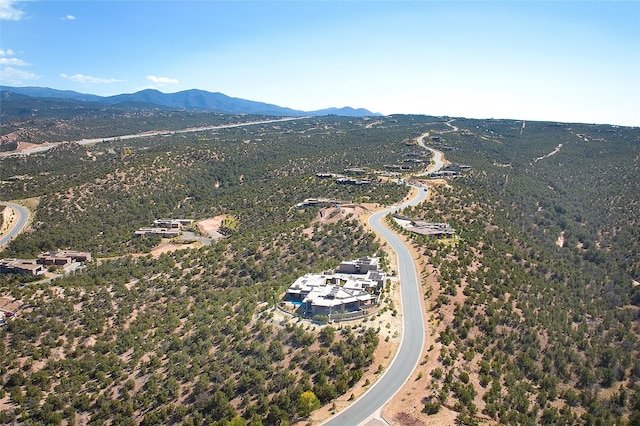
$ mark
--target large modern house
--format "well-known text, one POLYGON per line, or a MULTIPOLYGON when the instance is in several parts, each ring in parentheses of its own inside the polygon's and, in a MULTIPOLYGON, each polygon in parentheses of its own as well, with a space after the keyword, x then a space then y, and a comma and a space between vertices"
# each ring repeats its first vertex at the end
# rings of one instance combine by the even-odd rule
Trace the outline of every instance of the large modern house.
POLYGON ((0 273, 25 274, 40 275, 45 273, 47 267, 54 266, 58 268, 69 268, 82 263, 91 261, 92 257, 90 253, 70 250, 60 250, 58 251, 44 252, 38 256, 37 260, 8 258, 0 260, 0 273))
POLYGON ((394 214, 393 218, 397 224, 408 231, 433 238, 441 238, 450 237, 455 234, 455 230, 447 223, 426 222, 418 219, 414 219, 396 214, 394 214))
POLYGON ((87 262, 92 260, 91 254, 87 252, 83 252, 68 250, 61 250, 57 251, 45 252, 38 256, 37 263, 47 266, 53 265, 64 268, 74 262, 87 262))
POLYGON ((290 286, 283 300, 302 304, 305 315, 329 315, 339 313, 358 312, 377 305, 379 293, 383 286, 386 274, 378 269, 379 259, 374 257, 367 257, 356 260, 342 262, 335 273, 313 274, 306 274, 298 279, 290 286))
POLYGON ((193 224, 194 221, 190 219, 184 219, 165 218, 154 220, 153 227, 144 227, 137 230, 134 234, 135 237, 146 237, 159 236, 163 238, 174 238, 180 236, 184 228, 193 224))
POLYGON ((21 274, 39 275, 44 274, 45 270, 44 266, 42 264, 38 264, 35 260, 31 260, 11 258, 0 259, 0 273, 21 274))

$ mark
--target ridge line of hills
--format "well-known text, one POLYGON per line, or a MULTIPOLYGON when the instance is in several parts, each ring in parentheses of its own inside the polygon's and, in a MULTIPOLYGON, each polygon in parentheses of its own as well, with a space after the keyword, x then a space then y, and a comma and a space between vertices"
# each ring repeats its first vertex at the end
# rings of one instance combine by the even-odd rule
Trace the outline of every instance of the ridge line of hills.
POLYGON ((219 92, 212 92, 196 89, 187 90, 174 93, 164 93, 154 89, 147 89, 129 94, 122 94, 105 97, 91 94, 86 94, 69 90, 61 90, 39 87, 20 87, 0 86, 1 100, 15 99, 23 96, 34 98, 64 99, 82 102, 88 102, 111 106, 126 105, 151 106, 177 109, 214 111, 223 113, 242 114, 252 114, 282 116, 313 116, 334 115, 360 117, 367 116, 380 116, 383 114, 370 112, 368 109, 347 107, 339 108, 334 107, 313 111, 303 111, 272 104, 231 97, 219 92))

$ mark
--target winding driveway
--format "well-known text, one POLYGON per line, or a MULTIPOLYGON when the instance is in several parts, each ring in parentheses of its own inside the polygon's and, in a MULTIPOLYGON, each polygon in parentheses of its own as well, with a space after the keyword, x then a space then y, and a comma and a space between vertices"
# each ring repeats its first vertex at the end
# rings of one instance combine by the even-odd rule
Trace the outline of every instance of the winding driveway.
MULTIPOLYGON (((427 195, 427 189, 416 187, 419 193, 411 200, 399 206, 393 206, 372 215, 369 219, 369 224, 382 238, 386 240, 397 255, 401 294, 401 310, 403 314, 403 332, 400 346, 390 365, 374 385, 350 406, 327 420, 323 425, 331 426, 358 425, 377 415, 381 409, 402 387, 416 367, 420 359, 425 340, 425 334, 421 288, 413 258, 409 250, 398 236, 383 225, 382 221, 385 216, 405 207, 416 205, 424 201, 427 195)), ((421 141, 429 134, 424 134, 419 139, 419 144, 425 148, 433 151, 435 164, 429 168, 429 172, 438 171, 443 167, 442 152, 426 147, 421 141)))
POLYGON ((440 151, 430 147, 426 146, 424 142, 424 138, 428 137, 429 133, 427 132, 417 138, 418 145, 425 149, 431 151, 433 155, 433 164, 429 167, 427 171, 421 174, 416 175, 418 176, 423 176, 438 171, 444 167, 443 153, 440 151))
POLYGON ((4 234, 0 238, 0 247, 6 244, 10 241, 23 230, 27 223, 29 218, 29 214, 28 210, 24 207, 17 204, 6 202, 0 202, 0 205, 8 206, 14 210, 18 216, 17 222, 4 234))

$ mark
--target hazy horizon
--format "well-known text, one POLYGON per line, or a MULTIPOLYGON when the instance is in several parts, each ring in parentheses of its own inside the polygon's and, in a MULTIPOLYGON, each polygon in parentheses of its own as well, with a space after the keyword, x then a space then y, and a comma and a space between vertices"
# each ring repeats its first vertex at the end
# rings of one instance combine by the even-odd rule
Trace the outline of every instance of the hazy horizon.
POLYGON ((0 80, 2 85, 46 87, 107 96, 153 88, 169 94, 193 88, 305 111, 336 107, 364 108, 384 115, 405 114, 591 123, 640 126, 640 2, 601 2, 537 2, 339 1, 331 2, 309 1, 120 1, 116 2, 28 1, 0 0, 0 80))

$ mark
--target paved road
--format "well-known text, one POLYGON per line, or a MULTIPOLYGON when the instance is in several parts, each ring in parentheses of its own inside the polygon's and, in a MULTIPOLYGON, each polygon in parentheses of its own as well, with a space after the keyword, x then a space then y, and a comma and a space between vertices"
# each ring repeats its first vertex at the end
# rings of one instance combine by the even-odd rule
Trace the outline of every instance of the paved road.
POLYGON ((17 223, 15 223, 11 230, 6 233, 0 237, 0 247, 6 244, 10 241, 17 235, 21 232, 28 222, 29 214, 28 210, 24 207, 16 204, 5 202, 0 202, 0 205, 4 205, 13 208, 18 215, 17 223))
POLYGON ((369 223, 391 246, 398 256, 398 269, 401 285, 401 294, 403 321, 403 334, 400 347, 394 359, 381 378, 362 396, 348 408, 329 419, 324 425, 331 426, 356 425, 365 421, 374 413, 378 412, 401 388, 417 365, 420 359, 425 337, 425 333, 423 317, 422 298, 417 274, 410 251, 395 234, 382 225, 383 217, 390 213, 406 206, 420 204, 426 197, 426 190, 419 188, 417 196, 409 202, 398 207, 394 206, 376 213, 369 218, 369 223))
POLYGON ((420 174, 417 176, 423 176, 440 170, 444 167, 443 156, 442 152, 427 146, 424 143, 424 138, 428 137, 430 133, 425 133, 417 138, 417 142, 421 147, 430 151, 433 153, 433 162, 425 173, 420 174))
MULTIPOLYGON (((195 132, 247 126, 261 124, 265 124, 289 121, 303 119, 309 117, 285 117, 287 118, 274 119, 219 125, 190 128, 178 130, 166 130, 152 131, 134 134, 109 137, 77 140, 72 142, 82 145, 86 145, 104 142, 111 142, 115 141, 133 139, 152 136, 177 134, 195 132)), ((39 146, 17 152, 12 151, 4 153, 0 153, 0 157, 4 156, 6 157, 20 155, 28 155, 34 153, 49 151, 48 150, 64 142, 50 143, 44 146, 39 146)))
MULTIPOLYGON (((420 359, 425 338, 423 307, 421 301, 423 297, 416 270, 411 253, 395 233, 383 226, 382 221, 385 216, 402 208, 419 204, 425 200, 427 195, 427 190, 417 187, 418 195, 408 202, 399 206, 394 206, 374 214, 370 217, 369 222, 372 228, 388 242, 397 255, 398 259, 398 270, 401 286, 401 295, 403 319, 403 334, 400 347, 390 365, 380 379, 362 396, 346 409, 327 420, 323 425, 328 426, 359 425, 377 415, 384 405, 399 391, 416 367, 420 359)), ((426 146, 423 139, 430 134, 425 133, 417 139, 419 145, 425 149, 430 150, 434 155, 434 163, 428 168, 428 173, 438 171, 444 167, 444 157, 442 152, 426 146)))

